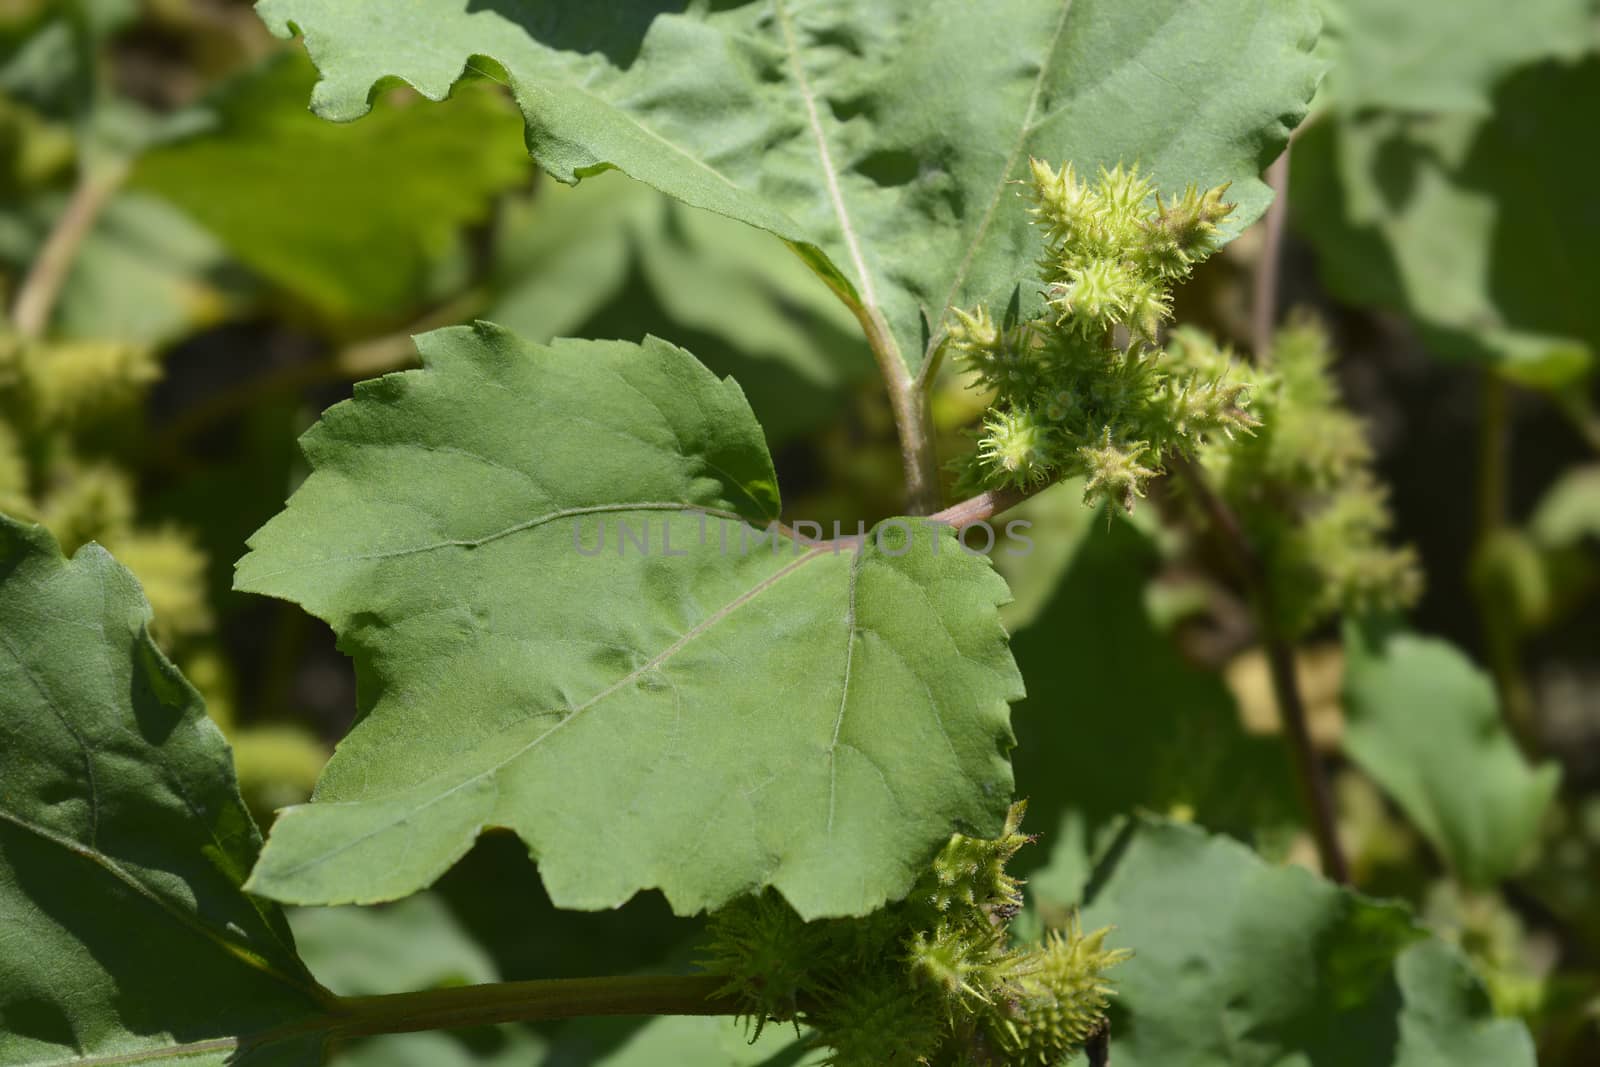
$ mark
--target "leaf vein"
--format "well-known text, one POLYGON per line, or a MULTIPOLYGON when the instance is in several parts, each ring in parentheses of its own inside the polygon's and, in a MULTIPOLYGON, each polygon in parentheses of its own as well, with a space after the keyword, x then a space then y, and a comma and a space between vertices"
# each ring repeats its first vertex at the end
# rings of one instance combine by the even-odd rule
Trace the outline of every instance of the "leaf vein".
MULTIPOLYGON (((1034 130, 1033 121, 1045 80, 1049 74, 1064 31, 1073 0, 1062 0, 1060 13, 1034 82, 1015 142, 1003 166, 991 197, 972 240, 959 266, 938 312, 941 327, 948 316, 950 308, 967 276, 997 211, 1010 175, 1015 167, 1028 138, 1034 130)), ((930 344, 938 342, 936 335, 930 344)))

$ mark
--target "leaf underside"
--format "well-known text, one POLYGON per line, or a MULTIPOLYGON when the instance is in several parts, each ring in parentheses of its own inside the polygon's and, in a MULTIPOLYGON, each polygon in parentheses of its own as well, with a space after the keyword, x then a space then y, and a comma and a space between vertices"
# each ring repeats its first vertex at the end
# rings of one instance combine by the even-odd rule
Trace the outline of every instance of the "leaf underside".
POLYGON ((909 370, 919 367, 952 305, 1005 304, 1036 245, 1010 183, 1023 176, 1029 154, 1092 169, 1135 160, 1158 177, 1165 192, 1232 181, 1236 229, 1260 215, 1271 195, 1257 177, 1304 115, 1322 66, 1310 53, 1319 20, 1307 0, 1121 3, 1116 0, 879 0, 753 0, 668 12, 649 0, 588 5, 480 4, 465 0, 353 5, 342 0, 262 0, 257 11, 276 34, 301 33, 321 75, 312 108, 328 120, 351 120, 367 113, 374 87, 398 78, 438 101, 469 68, 505 77, 524 112, 529 150, 546 171, 568 183, 614 167, 683 201, 763 228, 792 243, 868 321, 881 322, 909 370))
POLYGON ((558 906, 614 907, 642 888, 660 887, 678 912, 693 912, 765 885, 777 886, 805 915, 862 913, 904 892, 925 857, 957 826, 995 830, 1011 793, 1007 703, 1022 692, 996 609, 1006 590, 986 561, 962 552, 951 533, 891 524, 860 547, 802 547, 762 531, 779 510, 774 474, 758 426, 735 383, 716 379, 688 354, 661 341, 529 343, 482 323, 419 338, 425 369, 365 383, 302 441, 315 471, 280 515, 254 536, 236 586, 293 600, 330 623, 356 663, 364 716, 330 761, 313 801, 279 817, 249 887, 295 903, 369 902, 400 897, 431 883, 488 827, 510 827, 525 839, 558 906))

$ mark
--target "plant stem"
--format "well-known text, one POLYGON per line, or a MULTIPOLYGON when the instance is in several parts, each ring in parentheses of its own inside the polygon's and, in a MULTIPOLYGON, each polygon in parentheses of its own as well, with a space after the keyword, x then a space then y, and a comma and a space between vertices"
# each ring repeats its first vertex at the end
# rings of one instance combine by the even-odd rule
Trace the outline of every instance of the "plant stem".
POLYGON ((18 289, 12 308, 12 324, 19 335, 28 340, 40 338, 47 328, 55 305, 81 245, 103 209, 128 172, 126 165, 105 165, 95 169, 80 168, 79 178, 65 208, 45 240, 18 289))
POLYGON ((1282 253, 1288 201, 1289 148, 1285 147, 1284 151, 1267 169, 1263 178, 1275 193, 1264 219, 1264 242, 1255 268, 1252 304, 1252 344, 1256 363, 1265 365, 1270 362, 1278 308, 1282 253))
MULTIPOLYGON (((1477 530, 1475 556, 1482 559, 1508 527, 1510 443, 1509 386, 1497 373, 1485 369, 1482 379, 1477 480, 1477 530)), ((1532 753, 1536 748, 1533 695, 1521 663, 1519 623, 1511 606, 1499 601, 1496 584, 1474 583, 1486 651, 1496 683, 1506 724, 1525 752, 1532 753)))
POLYGON ((886 387, 899 440, 906 483, 906 512, 913 515, 928 515, 937 508, 941 498, 927 383, 911 375, 879 312, 842 293, 862 327, 886 387))
POLYGON ((738 1015, 742 1009, 734 997, 718 994, 726 980, 716 975, 687 976, 635 976, 507 982, 377 996, 338 998, 331 1007, 332 1029, 338 1036, 347 1037, 594 1016, 643 1015, 738 1015))
POLYGON ((933 521, 960 528, 975 523, 985 521, 1016 506, 1054 483, 1050 481, 1025 489, 1015 489, 1009 488, 987 491, 938 512, 929 518, 933 521))
POLYGON ((1311 738, 1307 714, 1300 691, 1292 642, 1265 625, 1263 635, 1273 689, 1294 762, 1324 876, 1339 884, 1348 884, 1351 879, 1348 862, 1338 837, 1336 812, 1329 780, 1311 738))
POLYGON ((1187 460, 1177 456, 1171 461, 1206 513, 1220 545, 1244 581, 1257 616, 1268 661, 1272 686, 1324 876, 1343 885, 1350 881, 1349 866, 1338 838, 1336 813, 1329 781, 1312 741, 1305 704, 1299 688, 1293 645, 1274 618, 1267 570, 1234 512, 1213 490, 1201 471, 1187 460))
POLYGON ((934 445, 928 389, 931 384, 927 375, 912 376, 879 309, 863 301, 814 249, 792 242, 787 244, 855 316, 867 341, 887 391, 899 441, 906 482, 906 514, 925 515, 935 511, 941 500, 937 457, 934 445))

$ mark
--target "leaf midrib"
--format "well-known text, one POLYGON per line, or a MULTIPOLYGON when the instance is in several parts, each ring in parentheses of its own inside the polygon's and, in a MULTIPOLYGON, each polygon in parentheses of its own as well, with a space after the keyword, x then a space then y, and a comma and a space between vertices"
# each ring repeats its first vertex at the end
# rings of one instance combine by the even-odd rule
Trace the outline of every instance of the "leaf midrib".
POLYGON ((14 1067, 109 1067, 150 1062, 175 1056, 182 1057, 232 1051, 240 1047, 240 1040, 236 1036, 157 1047, 126 1053, 118 1053, 60 1060, 32 1061, 14 1067))
MULTIPOLYGON (((809 130, 817 150, 819 166, 823 174, 831 206, 840 226, 851 262, 860 281, 862 301, 869 317, 881 316, 881 305, 852 219, 844 199, 832 155, 816 104, 815 93, 805 72, 791 18, 783 0, 773 0, 775 14, 784 40, 784 47, 807 118, 809 130)), ((897 339, 887 330, 885 336, 899 367, 904 365, 897 339)))
POLYGON ((280 970, 255 949, 222 936, 218 931, 174 906, 101 851, 86 847, 1 807, 0 819, 101 869, 166 914, 170 919, 211 943, 233 958, 301 993, 320 999, 318 991, 280 970))

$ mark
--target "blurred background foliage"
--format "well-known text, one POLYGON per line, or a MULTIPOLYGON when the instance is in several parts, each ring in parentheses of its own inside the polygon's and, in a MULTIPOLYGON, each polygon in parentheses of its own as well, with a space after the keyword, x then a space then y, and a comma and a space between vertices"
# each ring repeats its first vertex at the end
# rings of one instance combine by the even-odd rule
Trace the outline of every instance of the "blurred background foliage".
MULTIPOLYGON (((356 706, 352 673, 327 632, 290 605, 230 594, 232 561, 305 473, 293 439, 358 379, 412 366, 411 333, 482 316, 530 336, 667 337, 742 384, 769 435, 792 517, 871 521, 893 512, 901 484, 892 424, 856 323, 800 261, 767 235, 672 202, 616 173, 567 188, 536 175, 521 147, 520 115, 490 71, 475 73, 441 105, 392 88, 362 122, 333 126, 306 112, 314 72, 300 50, 271 39, 241 0, 0 0, 0 290, 15 314, 0 341, 0 510, 46 522, 68 549, 98 539, 139 576, 155 609, 157 632, 232 741, 245 794, 261 820, 305 797, 356 706), (58 300, 28 308, 29 272, 61 270, 58 300), (52 265, 54 237, 82 226, 71 260, 52 265)), ((1340 827, 1360 889, 1406 899, 1472 958, 1499 1012, 1527 1019, 1550 1066, 1600 1063, 1600 422, 1593 369, 1600 344, 1600 200, 1589 191, 1600 166, 1600 12, 1591 0, 1323 0, 1329 74, 1292 148, 1280 305, 1312 311, 1333 337, 1338 387, 1365 430, 1396 516, 1395 540, 1416 546, 1427 589, 1407 621, 1325 623, 1302 641, 1299 669, 1316 743, 1336 769, 1340 827)), ((1130 812, 1157 811, 1237 836, 1274 861, 1313 864, 1246 599, 1170 491, 1128 518, 1086 512, 1070 484, 1025 503, 1032 553, 994 552, 1017 597, 1005 616, 1030 693, 1016 711, 1018 792, 1031 798, 1033 900, 1042 912, 1078 901, 1093 854, 1130 812)), ((307 960, 336 992, 364 993, 468 982, 689 967, 696 928, 648 895, 611 914, 556 914, 516 839, 491 834, 429 894, 388 908, 299 913, 294 924, 307 960)), ((344 1049, 342 1063, 801 1063, 782 1034, 753 1046, 719 1020, 669 1019, 387 1038, 344 1049)), ((1248 351, 1253 280, 1265 241, 1257 225, 1179 293, 1178 318, 1248 351)), ((961 455, 987 399, 948 366, 934 401, 945 457, 961 455)))

